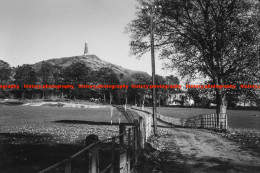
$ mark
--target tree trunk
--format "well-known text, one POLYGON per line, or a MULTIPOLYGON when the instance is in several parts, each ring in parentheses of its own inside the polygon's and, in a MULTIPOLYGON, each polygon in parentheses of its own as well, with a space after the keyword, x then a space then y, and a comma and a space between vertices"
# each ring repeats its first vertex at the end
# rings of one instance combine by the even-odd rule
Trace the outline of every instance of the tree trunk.
POLYGON ((42 91, 42 100, 44 100, 45 94, 44 96, 44 91, 42 91))
POLYGON ((159 94, 159 108, 161 103, 160 102, 160 91, 159 94))
POLYGON ((218 91, 219 89, 216 90, 217 106, 217 113, 226 113, 227 105, 226 97, 226 93, 225 93, 222 91, 218 91))
POLYGON ((110 96, 110 104, 112 104, 113 96, 111 92, 109 92, 110 96))
POLYGON ((24 99, 24 89, 22 92, 22 99, 24 99))
POLYGON ((61 94, 61 99, 63 99, 64 98, 63 91, 62 89, 61 94))
POLYGON ((143 95, 143 107, 145 103, 145 95, 143 95))
POLYGON ((225 92, 218 89, 216 89, 217 106, 217 111, 216 109, 217 115, 217 128, 222 127, 222 120, 224 121, 222 118, 220 121, 220 114, 226 114, 227 104, 226 98, 226 94, 225 92))
POLYGON ((106 101, 105 93, 103 94, 104 104, 106 101))
POLYGON ((128 103, 128 98, 126 93, 125 98, 125 105, 129 104, 128 103))

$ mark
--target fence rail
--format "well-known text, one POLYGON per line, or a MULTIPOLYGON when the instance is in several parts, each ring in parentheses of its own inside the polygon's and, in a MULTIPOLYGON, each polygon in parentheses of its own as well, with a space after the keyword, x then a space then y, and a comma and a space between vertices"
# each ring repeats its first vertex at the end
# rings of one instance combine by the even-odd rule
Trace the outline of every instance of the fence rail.
MULTIPOLYGON (((201 128, 207 129, 222 130, 227 130, 228 128, 228 123, 227 114, 219 113, 221 114, 207 114, 196 116, 195 116, 188 118, 181 118, 183 119, 178 118, 174 118, 166 116, 163 115, 157 112, 157 118, 165 122, 175 125, 184 127, 201 128)), ((153 113, 152 109, 147 108, 143 107, 139 107, 133 106, 134 109, 145 111, 151 114, 153 113)))
MULTIPOLYGON (((43 173, 62 172, 67 173, 82 172, 82 171, 90 173, 103 173, 108 172, 112 173, 117 172, 124 173, 128 173, 132 172, 140 154, 140 150, 144 148, 144 144, 147 140, 151 132, 151 117, 149 116, 140 115, 139 119, 135 119, 131 127, 127 129, 125 124, 119 124, 119 135, 114 137, 93 143, 87 146, 83 149, 69 157, 43 170, 37 173, 43 173), (111 150, 108 152, 111 152, 109 162, 101 168, 100 159, 100 152, 102 148, 102 144, 108 144, 109 142, 111 145, 111 150), (78 165, 82 162, 83 167, 78 165)), ((119 109, 120 111, 124 111, 123 109, 119 109)))

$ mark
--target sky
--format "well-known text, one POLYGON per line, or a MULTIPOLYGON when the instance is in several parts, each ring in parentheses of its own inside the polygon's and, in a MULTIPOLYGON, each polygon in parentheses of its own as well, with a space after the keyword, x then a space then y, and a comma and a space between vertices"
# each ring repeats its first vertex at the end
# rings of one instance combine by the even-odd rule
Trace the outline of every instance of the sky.
MULTIPOLYGON (((0 59, 8 62, 11 66, 15 66, 25 64, 32 64, 44 60, 55 58, 83 55, 84 51, 84 45, 86 38, 88 41, 89 49, 89 53, 97 55, 101 59, 126 68, 134 70, 138 70, 147 72, 151 75, 151 65, 150 54, 147 54, 139 60, 134 56, 130 56, 129 35, 124 32, 126 25, 135 18, 136 6, 138 5, 136 0, 0 0, 0 19, 1 23, 0 32, 0 59)), ((156 59, 156 73, 164 76, 172 73, 166 72, 162 70, 162 61, 156 59)))

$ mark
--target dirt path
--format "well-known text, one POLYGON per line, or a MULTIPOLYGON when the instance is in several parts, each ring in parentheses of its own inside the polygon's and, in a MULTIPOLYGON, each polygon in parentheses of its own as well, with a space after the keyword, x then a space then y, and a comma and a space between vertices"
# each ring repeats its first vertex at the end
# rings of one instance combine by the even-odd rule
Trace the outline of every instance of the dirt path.
POLYGON ((175 128, 170 127, 163 124, 158 124, 163 126, 159 129, 160 136, 152 138, 151 143, 153 148, 157 149, 157 151, 151 152, 147 152, 146 155, 154 163, 153 172, 193 172, 231 172, 229 173, 238 172, 260 172, 260 158, 259 153, 255 153, 248 149, 244 148, 240 145, 218 135, 209 133, 204 131, 195 129, 175 128))

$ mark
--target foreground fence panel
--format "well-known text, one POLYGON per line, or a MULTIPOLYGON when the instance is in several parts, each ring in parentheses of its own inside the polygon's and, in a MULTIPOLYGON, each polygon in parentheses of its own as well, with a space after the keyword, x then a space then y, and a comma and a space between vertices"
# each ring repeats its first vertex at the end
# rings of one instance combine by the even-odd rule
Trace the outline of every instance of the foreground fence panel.
MULTIPOLYGON (((77 173, 85 172, 92 173, 104 173, 108 172, 112 173, 116 172, 125 173, 129 173, 133 171, 136 163, 137 163, 140 153, 140 151, 144 148, 144 144, 147 140, 151 133, 151 116, 139 116, 139 119, 135 119, 131 127, 126 130, 126 124, 119 124, 119 135, 114 137, 93 143, 68 158, 61 161, 39 172, 40 173, 54 173, 52 172, 77 173), (109 144, 111 149, 108 151, 110 156, 109 162, 104 166, 101 159, 100 160, 102 145, 109 144)), ((124 111, 122 108, 120 111, 124 111)), ((125 110, 125 112, 131 110, 125 110)))

